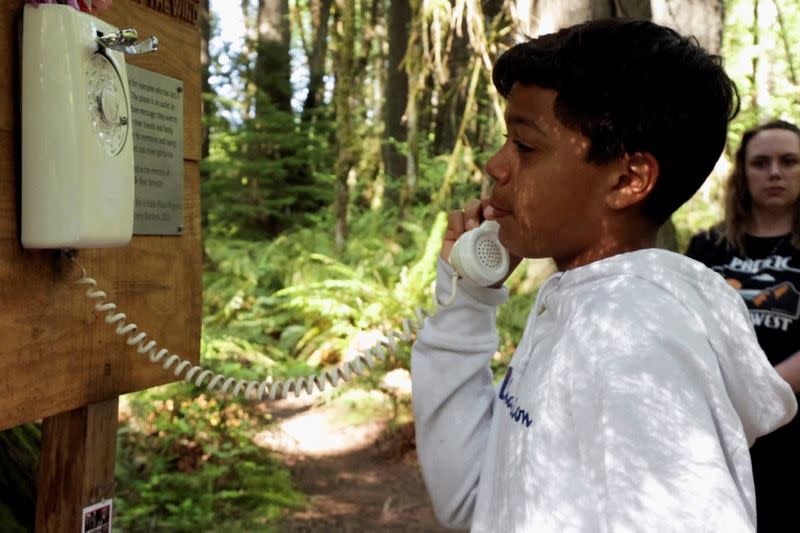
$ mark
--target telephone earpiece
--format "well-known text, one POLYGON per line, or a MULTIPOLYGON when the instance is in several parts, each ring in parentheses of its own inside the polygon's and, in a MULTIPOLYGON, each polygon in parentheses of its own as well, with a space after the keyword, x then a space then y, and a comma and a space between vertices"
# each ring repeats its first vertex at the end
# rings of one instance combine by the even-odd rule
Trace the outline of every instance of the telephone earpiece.
POLYGON ((461 235, 452 248, 449 259, 449 263, 462 278, 466 278, 481 286, 491 286, 498 282, 505 277, 508 271, 510 262, 508 251, 500 243, 498 237, 499 223, 492 220, 486 220, 478 228, 468 231, 461 235))

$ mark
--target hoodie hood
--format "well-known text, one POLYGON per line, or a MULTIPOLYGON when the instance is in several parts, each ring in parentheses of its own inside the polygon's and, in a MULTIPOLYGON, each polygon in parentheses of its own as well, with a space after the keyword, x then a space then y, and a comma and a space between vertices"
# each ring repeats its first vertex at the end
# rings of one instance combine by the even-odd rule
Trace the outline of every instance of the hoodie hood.
MULTIPOLYGON (((746 305, 738 293, 719 275, 701 263, 681 255, 661 249, 644 249, 615 256, 554 275, 561 290, 584 289, 598 282, 628 284, 624 281, 636 278, 652 283, 675 297, 695 319, 711 346, 729 398, 741 421, 749 447, 760 437, 790 422, 797 412, 797 401, 792 389, 777 373, 758 344, 746 305)), ((642 318, 658 320, 658 316, 642 318)))

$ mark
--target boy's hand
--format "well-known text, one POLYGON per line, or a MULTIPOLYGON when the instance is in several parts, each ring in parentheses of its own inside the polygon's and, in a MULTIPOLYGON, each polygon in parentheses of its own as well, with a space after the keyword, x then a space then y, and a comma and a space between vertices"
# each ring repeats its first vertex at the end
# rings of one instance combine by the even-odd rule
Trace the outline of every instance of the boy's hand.
MULTIPOLYGON (((463 209, 451 212, 448 216, 448 226, 445 232, 441 253, 442 257, 449 262, 449 257, 453 247, 458 238, 464 233, 478 227, 486 218, 484 214, 485 209, 489 206, 489 199, 477 200, 479 199, 472 199, 467 201, 463 209)), ((500 281, 491 287, 500 288, 505 281, 520 263, 522 258, 510 253, 510 259, 509 270, 506 276, 500 281)))
POLYGON ((446 261, 449 261, 449 257, 454 244, 461 235, 467 231, 477 228, 483 220, 483 207, 481 201, 477 199, 470 199, 461 210, 452 211, 448 216, 448 225, 444 236, 441 254, 446 261))

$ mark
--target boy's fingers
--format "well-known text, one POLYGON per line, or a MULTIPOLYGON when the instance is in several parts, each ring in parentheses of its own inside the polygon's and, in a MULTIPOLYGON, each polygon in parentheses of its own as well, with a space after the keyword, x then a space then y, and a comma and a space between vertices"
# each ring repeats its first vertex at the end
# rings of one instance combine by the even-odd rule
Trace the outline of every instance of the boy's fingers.
POLYGON ((471 199, 466 203, 464 208, 465 226, 465 230, 470 230, 479 226, 482 220, 482 205, 480 200, 476 199, 471 199))
POLYGON ((449 260, 450 253, 455 242, 464 232, 464 213, 461 209, 456 211, 453 211, 448 214, 448 225, 446 229, 442 246, 441 255, 445 260, 449 260))
POLYGON ((450 252, 456 240, 464 233, 479 226, 483 218, 482 214, 483 208, 482 202, 477 199, 472 199, 465 204, 464 209, 453 211, 448 214, 448 225, 445 232, 441 255, 448 261, 450 252))
POLYGON ((484 219, 488 218, 487 217, 487 209, 490 208, 490 198, 484 198, 480 200, 481 207, 481 211, 484 219))
POLYGON ((463 210, 457 210, 449 213, 448 218, 448 224, 446 232, 445 239, 450 240, 456 240, 465 230, 465 219, 463 210))
POLYGON ((463 233, 465 226, 465 214, 463 210, 456 210, 449 213, 448 228, 449 229, 457 233, 463 233))

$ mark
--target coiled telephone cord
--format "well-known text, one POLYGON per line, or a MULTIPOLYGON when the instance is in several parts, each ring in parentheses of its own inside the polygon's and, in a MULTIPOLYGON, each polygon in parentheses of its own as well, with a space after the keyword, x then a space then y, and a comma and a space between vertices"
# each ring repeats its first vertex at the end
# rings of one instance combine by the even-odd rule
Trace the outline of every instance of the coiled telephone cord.
MULTIPOLYGON (((200 388, 208 380, 206 389, 224 394, 230 391, 231 395, 259 401, 267 398, 271 400, 286 398, 292 392, 297 398, 304 392, 310 395, 316 387, 321 393, 328 383, 333 387, 348 381, 355 375, 362 375, 376 366, 376 362, 383 362, 388 354, 398 352, 398 340, 410 342, 423 325, 424 319, 431 315, 421 308, 416 309, 416 322, 407 318, 402 320, 402 331, 390 331, 385 339, 341 365, 328 367, 317 373, 297 378, 277 378, 271 375, 260 381, 239 379, 211 371, 182 358, 165 348, 159 348, 155 341, 147 339, 147 333, 139 330, 135 323, 128 323, 127 315, 117 310, 117 305, 109 301, 105 292, 98 289, 96 280, 90 277, 71 251, 65 251, 65 255, 81 270, 81 278, 75 283, 88 286, 85 292, 86 297, 95 302, 94 309, 97 314, 105 313, 104 321, 115 328, 116 334, 127 338, 126 343, 130 346, 135 346, 139 354, 147 354, 150 362, 156 364, 163 362, 162 367, 166 372, 174 367, 173 374, 200 388)), ((453 276, 451 282, 451 294, 446 302, 436 302, 441 306, 450 305, 455 297, 459 276, 453 276)))

